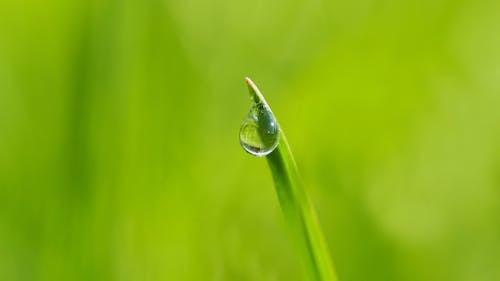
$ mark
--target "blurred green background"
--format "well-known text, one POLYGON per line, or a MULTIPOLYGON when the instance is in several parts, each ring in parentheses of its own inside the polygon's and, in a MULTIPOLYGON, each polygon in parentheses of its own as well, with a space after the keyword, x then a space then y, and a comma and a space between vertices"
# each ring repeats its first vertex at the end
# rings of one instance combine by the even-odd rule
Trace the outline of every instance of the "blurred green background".
POLYGON ((500 2, 483 0, 366 0, 352 1, 292 0, 285 1, 169 0, 3 1, 0 5, 0 280, 303 280, 297 260, 292 252, 266 161, 247 154, 239 146, 238 129, 250 106, 244 76, 250 76, 262 90, 288 136, 306 187, 315 205, 341 280, 500 280, 500 2))

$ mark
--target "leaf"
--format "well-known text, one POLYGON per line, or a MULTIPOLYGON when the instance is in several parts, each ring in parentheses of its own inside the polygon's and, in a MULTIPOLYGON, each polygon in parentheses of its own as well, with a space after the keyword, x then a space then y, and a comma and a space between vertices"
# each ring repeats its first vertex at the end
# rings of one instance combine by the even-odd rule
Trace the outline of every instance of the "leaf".
MULTIPOLYGON (((303 262, 308 280, 327 281, 338 281, 337 277, 322 233, 313 207, 301 182, 298 173, 297 167, 290 148, 284 133, 280 126, 280 136, 279 143, 273 152, 266 156, 272 175, 279 201, 293 240, 303 262)), ((252 98, 254 102, 263 104, 268 108, 270 108, 263 96, 253 82, 249 78, 245 78, 252 98)))

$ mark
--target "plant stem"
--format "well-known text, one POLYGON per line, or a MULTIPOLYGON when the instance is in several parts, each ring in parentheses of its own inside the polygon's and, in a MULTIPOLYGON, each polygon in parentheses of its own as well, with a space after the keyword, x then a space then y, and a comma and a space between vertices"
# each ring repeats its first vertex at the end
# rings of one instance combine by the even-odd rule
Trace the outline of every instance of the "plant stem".
MULTIPOLYGON (((275 150, 268 155, 267 159, 273 178, 279 201, 286 221, 303 262, 308 280, 321 281, 336 281, 338 280, 322 233, 317 220, 315 212, 298 175, 298 171, 292 154, 283 130, 280 128, 280 136, 279 143, 275 150)), ((269 107, 263 96, 253 82, 247 78, 247 82, 252 98, 255 102, 261 102, 269 107)))

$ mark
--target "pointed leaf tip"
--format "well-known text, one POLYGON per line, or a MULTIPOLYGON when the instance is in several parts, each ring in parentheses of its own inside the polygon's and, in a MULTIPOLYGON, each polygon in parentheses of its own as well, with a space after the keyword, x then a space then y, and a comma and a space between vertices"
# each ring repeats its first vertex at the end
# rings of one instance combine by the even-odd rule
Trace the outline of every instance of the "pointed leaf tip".
POLYGON ((267 103, 258 88, 255 84, 250 78, 246 77, 245 80, 246 83, 249 89, 250 95, 253 101, 256 103, 264 104, 267 108, 268 107, 267 103))
POLYGON ((245 81, 248 86, 249 86, 254 83, 252 81, 249 77, 245 77, 245 81))

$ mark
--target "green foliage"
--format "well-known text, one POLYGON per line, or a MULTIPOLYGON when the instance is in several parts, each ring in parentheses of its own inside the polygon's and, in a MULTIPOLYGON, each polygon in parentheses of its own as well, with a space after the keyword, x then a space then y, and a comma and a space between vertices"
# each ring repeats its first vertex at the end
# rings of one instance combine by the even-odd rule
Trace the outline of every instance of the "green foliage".
MULTIPOLYGON (((308 280, 323 281, 335 281, 337 280, 323 236, 317 221, 316 215, 305 190, 300 181, 295 161, 284 133, 280 127, 280 136, 278 145, 267 157, 268 163, 271 170, 280 204, 291 233, 292 238, 295 242, 306 272, 308 280)), ((270 108, 263 96, 255 85, 247 78, 248 87, 254 103, 263 104, 265 108, 270 108)))
POLYGON ((306 186, 342 281, 470 281, 496 281, 500 275, 500 142, 500 0, 361 0, 357 1, 263 0, 246 1, 228 0, 33 0, 25 1, 0 1, 0 280, 15 281, 277 281, 303 281, 288 239, 266 161, 248 161, 254 157, 242 152, 236 136, 242 113, 248 110, 240 79, 248 74, 257 79, 287 135, 300 168, 301 182, 306 186))

